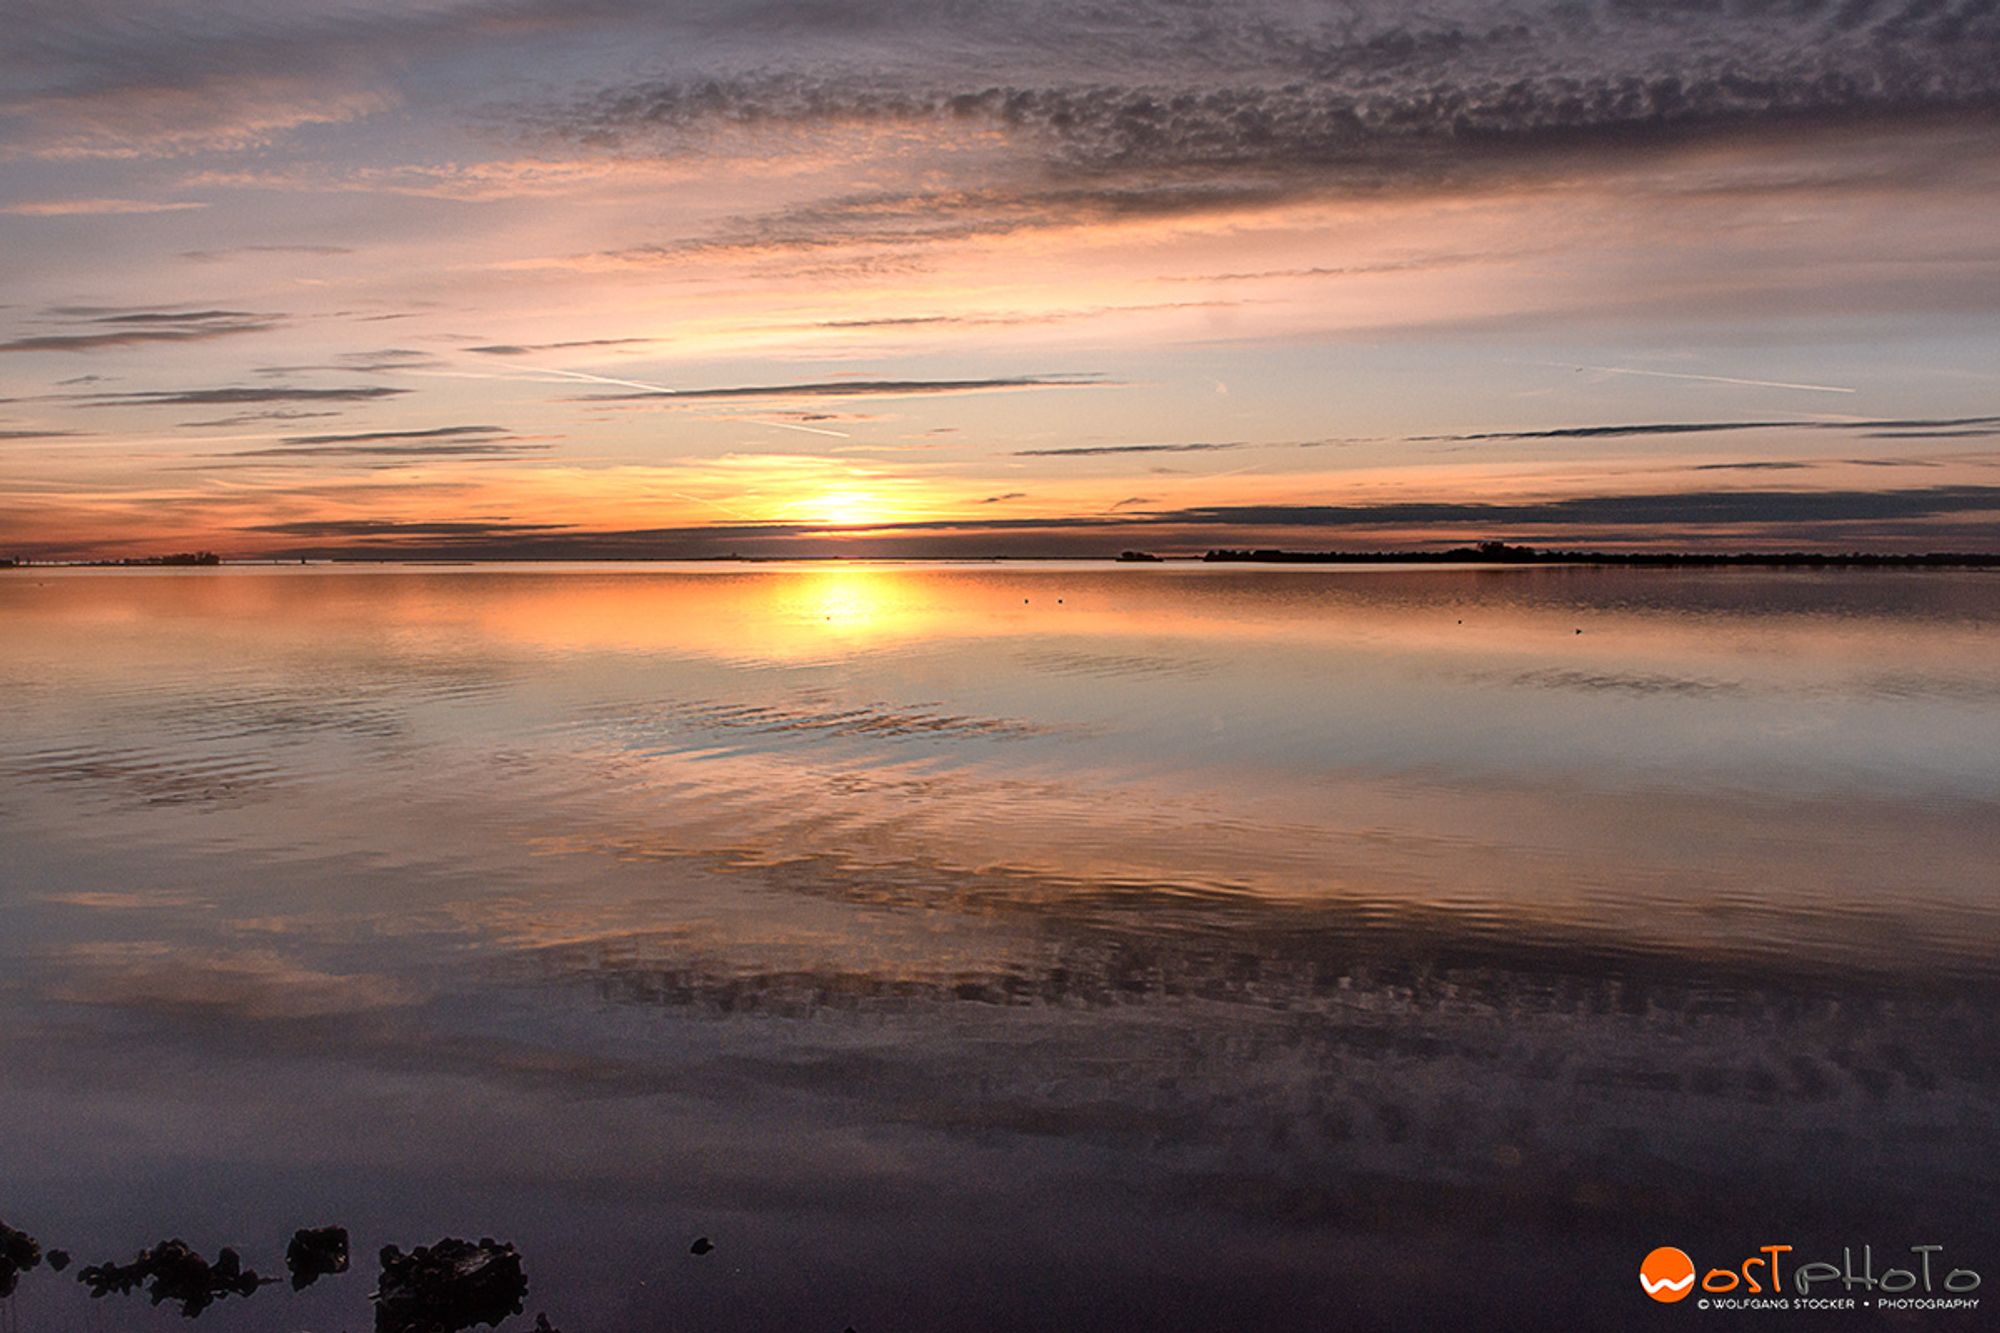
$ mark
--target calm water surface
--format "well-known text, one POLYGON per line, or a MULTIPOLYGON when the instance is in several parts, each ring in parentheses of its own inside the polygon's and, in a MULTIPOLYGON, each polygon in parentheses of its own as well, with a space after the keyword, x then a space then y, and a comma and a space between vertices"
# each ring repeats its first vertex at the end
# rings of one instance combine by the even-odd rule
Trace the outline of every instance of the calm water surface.
MULTIPOLYGON (((1054 566, 9 571, 0 593, 0 1217, 94 1263, 174 1234, 276 1271, 291 1228, 337 1221, 354 1231, 358 1270, 298 1296, 276 1287, 203 1316, 213 1329, 361 1329, 378 1245, 493 1234, 522 1247, 537 1309, 566 1329, 1196 1329, 1436 1326, 1439 1310, 1492 1327, 1665 1323, 1632 1282, 1639 1254, 1665 1242, 1728 1261, 1774 1239, 1830 1247, 1934 1242, 2000 1281, 2000 871, 2000 577, 1988 574, 1054 566)), ((184 1327, 135 1299, 106 1306, 45 1271, 25 1278, 10 1313, 26 1330, 184 1327)))

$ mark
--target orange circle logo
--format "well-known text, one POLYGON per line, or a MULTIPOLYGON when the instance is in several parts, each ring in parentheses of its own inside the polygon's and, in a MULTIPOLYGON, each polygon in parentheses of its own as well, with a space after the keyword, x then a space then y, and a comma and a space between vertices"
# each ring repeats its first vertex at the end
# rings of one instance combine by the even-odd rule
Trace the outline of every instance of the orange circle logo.
POLYGON ((1690 1257, 1678 1248, 1663 1246, 1651 1251, 1642 1262, 1639 1275, 1642 1288, 1653 1300, 1663 1303, 1673 1303, 1684 1299, 1693 1289, 1695 1281, 1695 1267, 1690 1257))

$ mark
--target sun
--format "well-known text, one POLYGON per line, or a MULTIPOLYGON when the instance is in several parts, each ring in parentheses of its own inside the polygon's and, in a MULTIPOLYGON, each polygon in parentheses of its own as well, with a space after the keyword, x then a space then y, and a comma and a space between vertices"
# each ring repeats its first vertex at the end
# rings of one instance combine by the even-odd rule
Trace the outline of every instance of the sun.
POLYGON ((882 500, 872 493, 856 490, 836 490, 826 492, 802 503, 800 507, 812 520, 834 526, 853 527, 866 526, 883 521, 887 516, 887 510, 882 500))

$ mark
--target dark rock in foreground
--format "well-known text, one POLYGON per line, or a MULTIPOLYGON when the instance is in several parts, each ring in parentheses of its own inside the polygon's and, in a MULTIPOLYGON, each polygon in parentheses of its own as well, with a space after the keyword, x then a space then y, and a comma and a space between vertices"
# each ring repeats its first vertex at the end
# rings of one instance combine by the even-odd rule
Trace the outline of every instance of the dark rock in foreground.
POLYGON ((488 1238, 475 1243, 449 1238, 404 1256, 393 1244, 381 1250, 381 1277, 375 1298, 377 1333, 454 1333, 481 1324, 497 1327, 504 1319, 521 1312, 528 1288, 518 1252, 511 1244, 501 1245, 488 1238))
POLYGON ((104 1264, 84 1267, 77 1279, 90 1288, 93 1299, 112 1294, 124 1295, 144 1286, 155 1306, 170 1301, 181 1303, 183 1315, 195 1318, 220 1298, 230 1295, 251 1296, 264 1281, 255 1272, 243 1269, 239 1255, 233 1249, 223 1248, 212 1265, 179 1239, 171 1239, 141 1253, 131 1265, 104 1264))
POLYGON ((321 1277, 343 1274, 349 1270, 349 1234, 342 1226, 312 1229, 299 1229, 288 1245, 285 1262, 295 1291, 309 1287, 321 1277))
POLYGON ((42 1253, 38 1242, 32 1237, 0 1222, 0 1300, 11 1296, 17 1286, 20 1274, 38 1267, 42 1260, 42 1253))

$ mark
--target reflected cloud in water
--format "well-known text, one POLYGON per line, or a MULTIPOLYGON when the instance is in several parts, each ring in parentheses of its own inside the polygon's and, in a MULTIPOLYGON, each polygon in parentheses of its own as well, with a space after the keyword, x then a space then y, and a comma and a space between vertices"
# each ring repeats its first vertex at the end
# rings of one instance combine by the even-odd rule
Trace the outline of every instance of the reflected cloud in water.
MULTIPOLYGON (((1624 1307, 1630 1262, 1663 1234, 1733 1237, 1745 1218, 1832 1239, 1921 1222, 1975 1245, 1996 1190, 2000 904, 1996 902, 2000 584, 1981 574, 1623 571, 725 567, 58 575, 0 585, 0 668, 27 687, 1 699, 2 936, 0 1158, 7 1216, 112 1255, 183 1227, 203 1251, 328 1215, 366 1236, 506 1233, 536 1262, 536 1297, 580 1327, 1189 1326, 1338 1318, 1371 1327, 1413 1306, 1591 1320, 1624 1307), (683 1233, 712 1235, 731 1263, 690 1269, 683 1233), (1499 1276, 1478 1294, 1450 1282, 1460 1259, 1499 1276)), ((355 1319, 325 1283, 296 1297, 301 1319, 355 1319)), ((219 1328, 258 1326, 227 1301, 203 1315, 219 1328)))

